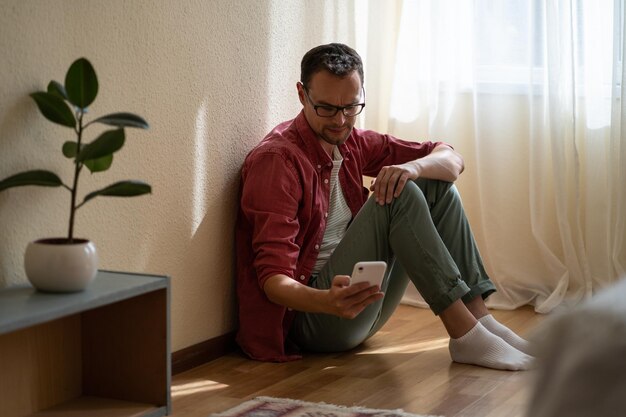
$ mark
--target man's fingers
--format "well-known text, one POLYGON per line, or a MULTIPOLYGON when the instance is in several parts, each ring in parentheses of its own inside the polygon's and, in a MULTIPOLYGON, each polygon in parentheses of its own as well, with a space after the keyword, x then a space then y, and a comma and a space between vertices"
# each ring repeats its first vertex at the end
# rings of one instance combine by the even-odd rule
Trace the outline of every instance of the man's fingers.
POLYGON ((362 301, 358 303, 353 305, 348 309, 345 312, 344 318, 352 319, 362 312, 366 307, 375 302, 383 298, 384 294, 381 292, 376 292, 370 295, 362 301))
POLYGON ((376 202, 380 204, 381 200, 381 190, 385 187, 384 178, 386 173, 386 169, 384 167, 379 173, 375 180, 373 187, 375 188, 373 190, 376 201, 376 202))
POLYGON ((393 172, 389 178, 387 186, 386 196, 385 200, 387 204, 391 203, 393 199, 395 194, 396 194, 395 191, 398 185, 398 181, 401 177, 401 172, 397 170, 393 172))
POLYGON ((350 276, 346 275, 339 275, 335 276, 332 282, 332 286, 346 287, 350 285, 350 276))
POLYGON ((376 178, 371 184, 370 189, 374 194, 376 203, 382 205, 391 203, 393 199, 399 197, 409 179, 417 179, 419 175, 414 166, 404 164, 406 165, 389 166, 383 167, 376 178))
POLYGON ((357 307, 362 306, 361 309, 365 307, 375 301, 379 298, 378 294, 382 294, 377 286, 366 286, 365 288, 345 298, 345 306, 349 309, 357 307))
POLYGON ((400 196, 399 195, 406 183, 407 173, 402 169, 395 167, 384 167, 381 171, 375 181, 373 189, 377 203, 382 205, 391 203, 394 197, 400 196))
POLYGON ((338 275, 333 279, 331 292, 331 296, 333 300, 331 303, 336 315, 345 318, 352 318, 359 314, 365 307, 383 297, 383 293, 380 292, 378 286, 372 286, 367 283, 357 283, 349 286, 349 276, 343 275, 338 275))
POLYGON ((408 180, 408 174, 405 174, 401 175, 395 187, 395 191, 394 196, 395 198, 399 197, 406 184, 408 180))
POLYGON ((390 196, 393 196, 393 189, 395 184, 394 175, 394 171, 393 167, 384 167, 380 172, 376 180, 375 187, 376 202, 379 204, 384 205, 387 201, 390 196))

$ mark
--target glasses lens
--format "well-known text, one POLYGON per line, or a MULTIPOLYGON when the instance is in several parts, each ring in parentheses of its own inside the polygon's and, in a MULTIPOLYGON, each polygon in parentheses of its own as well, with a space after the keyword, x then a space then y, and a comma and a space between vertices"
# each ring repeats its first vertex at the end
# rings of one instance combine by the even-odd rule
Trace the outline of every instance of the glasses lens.
POLYGON ((331 117, 335 116, 338 111, 339 110, 335 107, 331 106, 316 106, 315 109, 316 109, 316 113, 321 117, 331 117))
POLYGON ((343 110, 344 115, 348 117, 352 117, 357 115, 361 113, 363 109, 364 105, 365 104, 359 104, 353 106, 345 107, 343 110))

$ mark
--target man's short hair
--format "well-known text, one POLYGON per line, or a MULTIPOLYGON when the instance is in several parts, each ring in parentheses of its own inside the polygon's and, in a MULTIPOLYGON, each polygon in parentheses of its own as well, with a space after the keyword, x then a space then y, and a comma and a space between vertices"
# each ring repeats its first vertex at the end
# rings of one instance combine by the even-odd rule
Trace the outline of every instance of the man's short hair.
POLYGON ((342 77, 349 75, 353 71, 357 71, 360 77, 362 86, 364 82, 364 77, 362 60, 358 53, 353 49, 346 45, 339 43, 332 43, 318 46, 308 51, 304 56, 301 63, 301 75, 300 80, 303 85, 308 88, 308 85, 313 75, 321 70, 325 70, 337 76, 342 77))

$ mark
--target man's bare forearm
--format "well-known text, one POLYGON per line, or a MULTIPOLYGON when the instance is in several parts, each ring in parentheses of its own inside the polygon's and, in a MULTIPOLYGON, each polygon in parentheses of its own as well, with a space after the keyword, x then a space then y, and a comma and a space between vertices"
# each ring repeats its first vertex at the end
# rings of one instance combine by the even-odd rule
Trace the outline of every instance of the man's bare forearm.
POLYGON ((263 288, 268 298, 275 303, 298 311, 315 313, 319 313, 323 312, 323 298, 322 290, 315 289, 302 284, 285 275, 278 274, 267 279, 263 288))
POLYGON ((418 177, 441 180, 451 182, 456 181, 464 169, 464 161, 460 154, 449 147, 445 145, 439 145, 428 155, 413 162, 417 166, 418 177))

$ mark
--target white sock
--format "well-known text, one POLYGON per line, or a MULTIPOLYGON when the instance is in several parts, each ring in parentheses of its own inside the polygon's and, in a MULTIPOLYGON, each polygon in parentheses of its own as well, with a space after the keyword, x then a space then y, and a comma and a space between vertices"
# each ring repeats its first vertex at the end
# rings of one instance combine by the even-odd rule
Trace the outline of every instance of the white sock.
POLYGON ((531 353, 530 343, 499 322, 490 314, 477 319, 488 330, 501 338, 510 345, 522 352, 530 355, 531 353))
POLYGON ((530 368, 534 357, 529 356, 510 345, 502 339, 488 331, 479 321, 471 330, 461 337, 456 339, 450 339, 449 348, 452 360, 456 362, 477 365, 495 369, 506 370, 525 370, 530 368))

